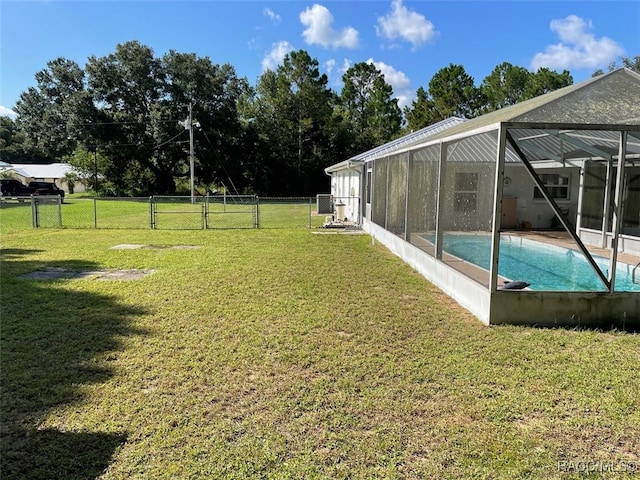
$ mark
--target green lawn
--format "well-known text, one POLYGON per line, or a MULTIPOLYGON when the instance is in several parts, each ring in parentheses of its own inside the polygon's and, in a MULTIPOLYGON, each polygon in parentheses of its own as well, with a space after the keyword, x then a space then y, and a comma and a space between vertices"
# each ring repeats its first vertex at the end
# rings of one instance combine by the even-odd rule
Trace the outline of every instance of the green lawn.
MULTIPOLYGON (((140 229, 151 228, 152 218, 157 229, 203 229, 203 205, 202 196, 192 205, 189 197, 159 197, 155 209, 156 214, 152 216, 152 207, 149 198, 113 198, 103 197, 96 200, 77 195, 68 195, 59 212, 57 204, 40 206, 39 221, 45 227, 81 228, 92 229, 140 229)), ((237 200, 229 196, 226 203, 222 203, 222 197, 213 197, 208 208, 208 229, 225 229, 254 228, 257 214, 261 228, 284 228, 317 227, 322 226, 326 216, 311 215, 315 205, 310 198, 289 199, 267 198, 261 200, 256 213, 256 208, 247 197, 237 200)), ((31 199, 25 198, 20 201, 12 200, 0 201, 0 233, 9 233, 33 227, 31 199)))
POLYGON ((368 236, 318 234, 307 228, 190 231, 78 229, 2 229, 1 239, 1 479, 144 479, 264 479, 585 478, 631 478, 640 471, 640 336, 628 332, 512 327, 486 327, 368 236), (142 269, 156 272, 138 281, 65 280, 41 281, 20 279, 20 275, 47 267, 81 270, 142 269), (142 244, 156 248, 112 250, 118 244, 142 244))

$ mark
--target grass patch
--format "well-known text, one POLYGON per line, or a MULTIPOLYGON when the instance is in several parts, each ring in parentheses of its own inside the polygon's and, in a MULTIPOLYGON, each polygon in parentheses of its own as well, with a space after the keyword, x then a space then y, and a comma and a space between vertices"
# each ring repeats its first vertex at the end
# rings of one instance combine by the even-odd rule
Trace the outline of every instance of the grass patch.
MULTIPOLYGON (((457 478, 601 478, 603 473, 576 471, 586 461, 591 469, 640 465, 639 336, 634 334, 586 330, 486 327, 368 236, 313 235, 306 229, 264 229, 258 230, 185 231, 119 230, 25 230, 2 234, 1 276, 2 478, 457 478), (46 267, 86 270, 136 269, 157 271, 143 280, 124 282, 85 280, 36 281, 19 279, 20 275, 46 267), (147 248, 113 251, 120 244, 200 246, 196 249, 147 248)), ((633 471, 615 471, 615 478, 632 478, 633 471)))

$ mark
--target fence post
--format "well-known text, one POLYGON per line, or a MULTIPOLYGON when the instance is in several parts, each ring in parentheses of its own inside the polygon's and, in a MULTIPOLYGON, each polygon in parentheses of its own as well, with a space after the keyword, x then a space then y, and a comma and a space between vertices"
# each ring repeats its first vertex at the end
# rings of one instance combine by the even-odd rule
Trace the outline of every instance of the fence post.
POLYGON ((209 217, 209 194, 207 191, 205 198, 204 197, 203 213, 204 219, 203 217, 204 228, 205 230, 209 228, 209 221, 208 223, 209 217))
POLYGON ((309 228, 312 228, 312 201, 313 197, 309 197, 309 214, 308 216, 309 228))
POLYGON ((38 228, 39 226, 39 211, 38 207, 37 198, 32 193, 31 197, 32 215, 32 224, 33 228, 38 228))
POLYGON ((62 228, 63 224, 62 223, 62 197, 58 195, 57 197, 58 217, 58 228, 62 228))
POLYGON ((94 219, 94 228, 96 229, 98 228, 97 217, 97 199, 96 195, 94 195, 93 200, 94 219))
POLYGON ((254 199, 254 224, 255 228, 260 228, 260 208, 259 196, 256 195, 254 199))
POLYGON ((150 227, 151 229, 155 229, 156 225, 155 224, 154 205, 154 197, 150 195, 149 199, 150 205, 150 227))

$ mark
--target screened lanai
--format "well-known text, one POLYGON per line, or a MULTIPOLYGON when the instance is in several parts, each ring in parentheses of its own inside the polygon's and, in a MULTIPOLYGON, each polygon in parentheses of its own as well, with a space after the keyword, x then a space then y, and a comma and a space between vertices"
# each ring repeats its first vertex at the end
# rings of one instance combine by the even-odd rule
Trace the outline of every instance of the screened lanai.
POLYGON ((363 156, 363 228, 486 323, 611 326, 631 327, 640 325, 640 112, 640 76, 625 68, 499 110, 409 142, 396 142, 396 148, 379 148, 363 156))

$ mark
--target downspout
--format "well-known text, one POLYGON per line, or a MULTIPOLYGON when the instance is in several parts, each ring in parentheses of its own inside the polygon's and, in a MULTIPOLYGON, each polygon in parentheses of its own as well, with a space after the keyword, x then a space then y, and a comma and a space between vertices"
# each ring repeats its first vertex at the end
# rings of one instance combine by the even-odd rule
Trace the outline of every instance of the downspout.
MULTIPOLYGON (((362 210, 363 206, 362 197, 364 182, 363 174, 364 172, 364 161, 362 167, 360 171, 360 177, 358 197, 358 204, 356 210, 356 224, 361 226, 362 210)), ((351 174, 349 177, 349 194, 352 198, 351 199, 352 209, 352 213, 354 213, 353 206, 354 200, 352 192, 351 179, 351 174)), ((356 164, 350 161, 349 160, 347 166, 349 171, 352 167, 357 174, 358 172, 358 168, 356 164)))
POLYGON ((348 182, 348 186, 347 197, 349 198, 350 210, 351 208, 351 213, 353 216, 353 201, 351 197, 351 172, 352 164, 350 160, 347 161, 348 182))

